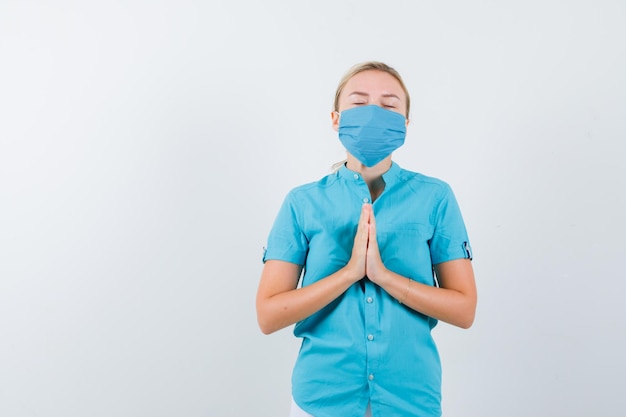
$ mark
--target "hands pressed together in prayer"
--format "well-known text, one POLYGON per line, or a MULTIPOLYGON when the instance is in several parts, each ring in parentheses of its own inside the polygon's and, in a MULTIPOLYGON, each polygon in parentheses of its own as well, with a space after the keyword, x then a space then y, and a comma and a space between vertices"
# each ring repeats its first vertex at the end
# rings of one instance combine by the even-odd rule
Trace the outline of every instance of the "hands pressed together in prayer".
POLYGON ((328 276, 301 288, 297 287, 302 270, 302 265, 276 260, 266 261, 257 295, 257 309, 260 326, 264 333, 270 333, 304 319, 323 308, 342 294, 352 285, 365 277, 385 290, 389 295, 408 307, 425 315, 465 328, 471 326, 474 318, 476 302, 476 290, 470 259, 458 259, 441 263, 434 266, 440 285, 439 287, 418 282, 398 274, 386 268, 382 261, 377 240, 376 222, 371 204, 363 204, 350 259, 344 267, 328 276))
POLYGON ((382 285, 388 271, 384 265, 381 258, 376 235, 376 223, 373 209, 371 204, 363 204, 357 230, 354 241, 351 258, 346 267, 355 282, 367 276, 369 280, 379 285, 382 285))

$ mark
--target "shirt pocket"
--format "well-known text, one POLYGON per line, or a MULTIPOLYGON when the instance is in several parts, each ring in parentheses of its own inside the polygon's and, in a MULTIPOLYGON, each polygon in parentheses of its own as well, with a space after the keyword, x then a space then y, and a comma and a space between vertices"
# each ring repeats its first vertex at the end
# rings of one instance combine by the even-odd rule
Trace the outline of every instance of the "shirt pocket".
POLYGON ((382 261, 387 268, 394 272, 417 281, 429 284, 433 284, 432 265, 429 246, 429 242, 433 234, 433 228, 429 224, 417 223, 404 223, 402 224, 390 224, 377 232, 377 238, 382 261))

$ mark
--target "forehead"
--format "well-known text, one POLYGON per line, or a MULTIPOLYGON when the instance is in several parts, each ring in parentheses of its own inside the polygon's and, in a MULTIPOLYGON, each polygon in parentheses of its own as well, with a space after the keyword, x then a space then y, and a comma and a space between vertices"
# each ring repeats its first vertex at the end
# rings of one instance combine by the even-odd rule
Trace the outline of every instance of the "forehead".
POLYGON ((403 101, 406 99, 404 91, 398 80, 390 74, 383 71, 375 70, 367 70, 356 74, 349 79, 342 90, 342 96, 346 96, 356 91, 367 93, 371 95, 386 94, 394 94, 401 98, 403 101))

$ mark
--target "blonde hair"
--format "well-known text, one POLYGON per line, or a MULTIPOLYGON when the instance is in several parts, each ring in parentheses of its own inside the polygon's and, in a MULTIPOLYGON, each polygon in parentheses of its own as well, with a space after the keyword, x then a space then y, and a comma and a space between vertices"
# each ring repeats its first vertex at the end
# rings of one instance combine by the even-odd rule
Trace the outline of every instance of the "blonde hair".
POLYGON ((405 117, 409 119, 410 103, 410 95, 399 73, 395 69, 384 63, 376 61, 369 61, 357 64, 350 68, 340 81, 335 94, 333 110, 339 112, 339 98, 342 91, 345 86, 350 79, 357 74, 364 71, 373 70, 381 71, 389 74, 395 78, 399 83, 405 94, 406 100, 406 112, 405 117))
MULTIPOLYGON (((399 83, 406 97, 406 112, 405 116, 408 120, 410 109, 410 95, 399 73, 393 68, 383 62, 375 61, 367 61, 355 65, 348 70, 341 79, 337 88, 335 95, 333 108, 335 112, 339 112, 339 99, 344 87, 351 78, 357 74, 364 71, 373 70, 381 71, 389 74, 395 78, 399 83)), ((341 168, 345 164, 346 160, 342 160, 333 164, 330 171, 335 172, 341 168)))

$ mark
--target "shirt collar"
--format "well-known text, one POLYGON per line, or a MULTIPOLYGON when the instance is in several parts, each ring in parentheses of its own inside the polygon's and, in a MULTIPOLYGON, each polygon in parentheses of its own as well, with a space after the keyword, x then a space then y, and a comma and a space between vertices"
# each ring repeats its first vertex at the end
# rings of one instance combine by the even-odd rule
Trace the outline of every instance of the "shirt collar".
MULTIPOLYGON (((395 185, 398 180, 399 174, 401 170, 401 167, 392 161, 391 167, 382 176, 385 182, 385 188, 395 185)), ((345 180, 352 181, 356 178, 360 178, 362 176, 360 174, 347 168, 344 163, 337 172, 337 176, 345 180), (356 174, 359 177, 355 177, 356 174)))

